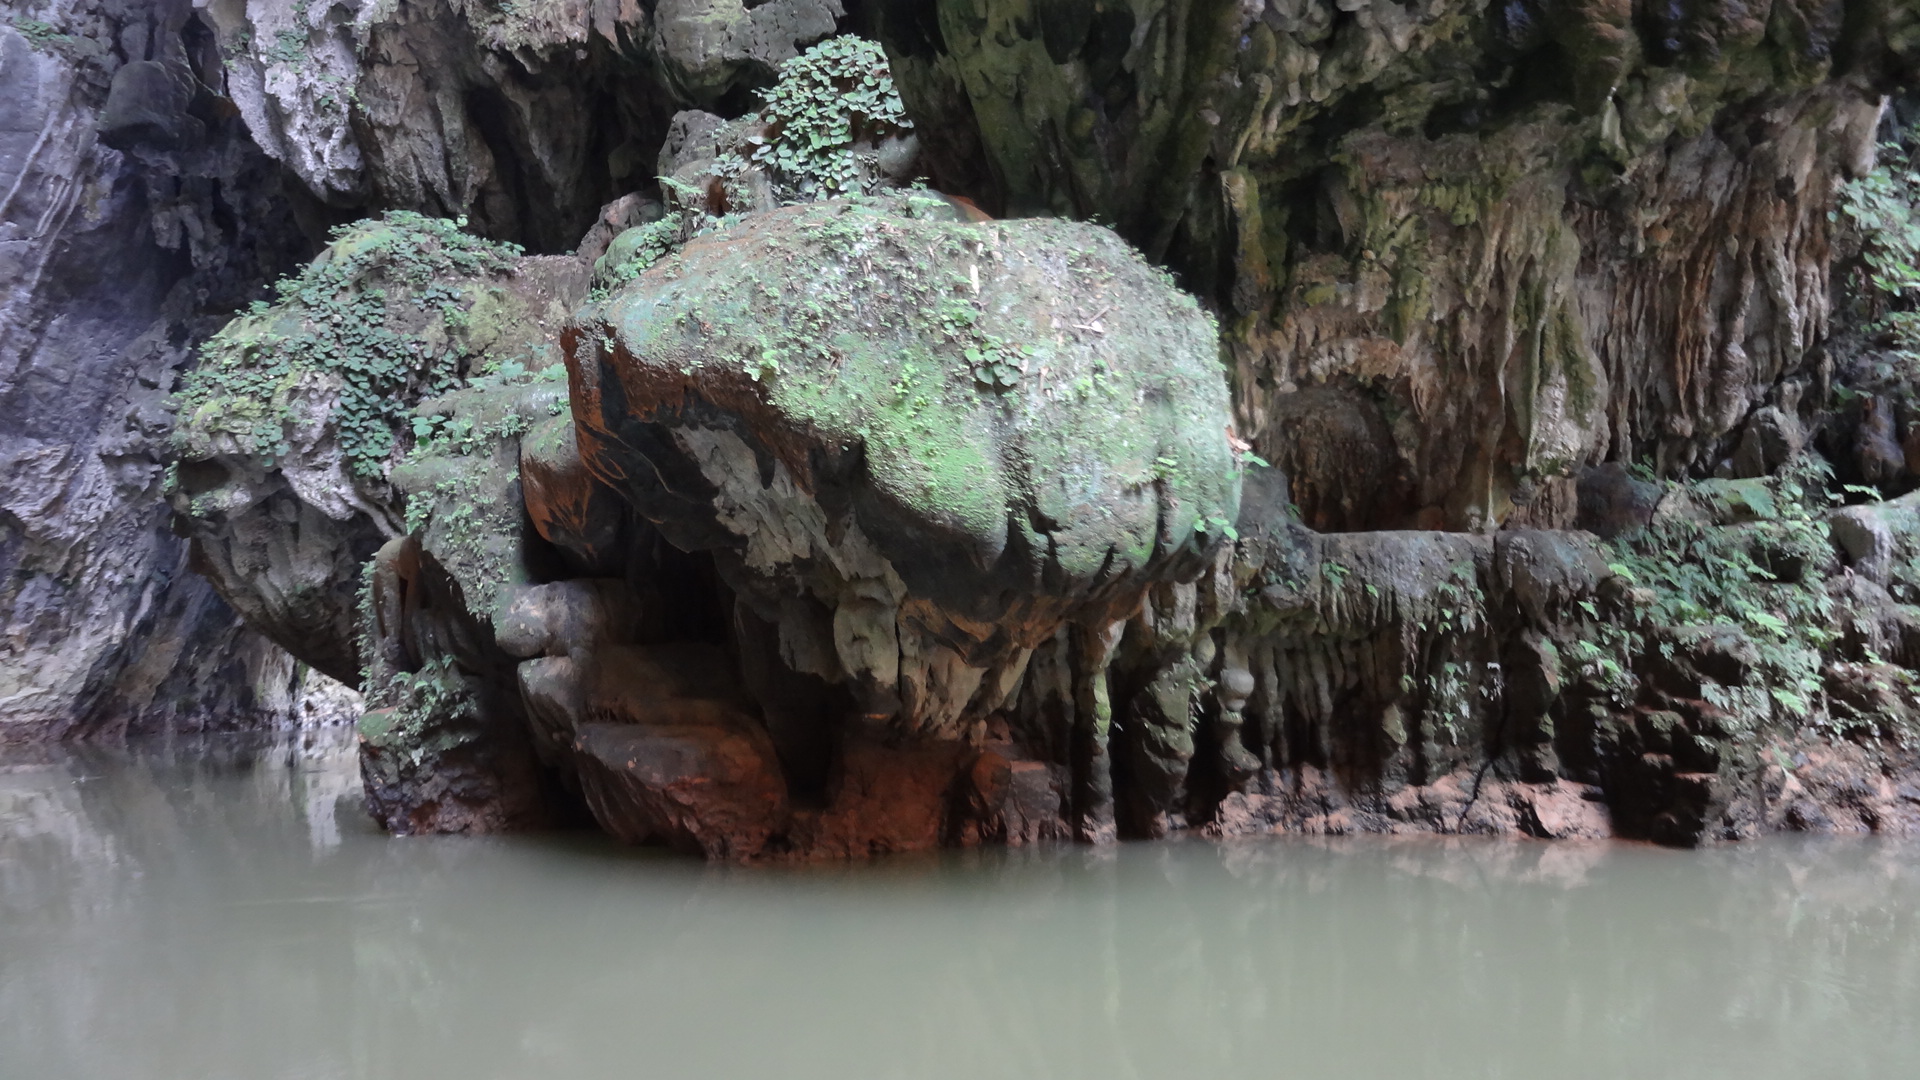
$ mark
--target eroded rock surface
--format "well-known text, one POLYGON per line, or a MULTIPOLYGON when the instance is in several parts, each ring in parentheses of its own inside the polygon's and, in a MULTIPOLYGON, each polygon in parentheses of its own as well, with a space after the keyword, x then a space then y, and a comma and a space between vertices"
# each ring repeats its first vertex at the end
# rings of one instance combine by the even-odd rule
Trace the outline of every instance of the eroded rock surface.
POLYGON ((966 653, 1030 646, 1064 618, 1112 621, 1151 579, 1192 574, 1237 511, 1236 463, 1227 436, 1225 385, 1212 361, 1210 322, 1104 230, 1053 222, 964 223, 941 200, 908 198, 879 204, 832 203, 773 212, 693 243, 587 313, 572 335, 585 461, 606 483, 623 490, 681 547, 727 549, 726 570, 769 576, 824 557, 872 592, 889 576, 949 614, 918 617, 966 653))
POLYGON ((873 13, 937 179, 998 212, 1102 216, 1221 310, 1235 364, 1236 418, 1263 455, 1284 467, 1309 524, 1331 530, 1571 526, 1569 466, 1647 458, 1664 475, 1715 470, 1760 407, 1810 403, 1828 325, 1835 184, 1867 167, 1882 93, 1914 72, 1917 24, 1909 6, 1857 2, 1703 3, 1661 14, 1627 5, 1290 0, 1225 3, 1050 4, 943 0, 925 5, 879 5, 873 13))
POLYGON ((160 498, 171 418, 166 396, 194 350, 256 286, 312 252, 298 224, 303 209, 207 81, 218 79, 218 60, 195 50, 204 31, 187 3, 64 2, 10 5, 0 28, 0 625, 0 742, 295 725, 333 710, 335 694, 257 631, 249 630, 189 566, 187 547, 170 533, 160 498))
POLYGON ((521 258, 425 219, 405 215, 344 230, 308 271, 281 286, 279 305, 261 304, 216 336, 184 388, 174 441, 179 457, 168 495, 195 543, 196 562, 237 608, 303 659, 343 682, 360 680, 354 612, 360 568, 384 542, 438 521, 426 507, 457 492, 474 541, 463 554, 469 562, 493 556, 493 564, 469 580, 475 612, 489 613, 483 597, 517 560, 483 550, 487 507, 506 508, 517 531, 520 499, 487 489, 513 483, 514 438, 532 422, 524 408, 549 416, 559 397, 558 358, 551 340, 586 284, 576 260, 521 258), (460 389, 484 381, 497 391, 482 405, 460 389), (494 445, 505 437, 507 457, 494 460, 494 445), (538 385, 546 386, 546 401, 527 400, 538 385))
POLYGON ((296 656, 366 693, 362 733, 371 809, 394 831, 485 831, 543 823, 552 818, 549 784, 534 759, 510 657, 494 643, 493 618, 508 589, 530 580, 518 462, 522 434, 567 412, 557 332, 586 289, 586 266, 569 257, 523 257, 417 215, 400 214, 341 231, 314 264, 211 341, 182 392, 174 442, 179 458, 168 494, 200 568, 232 604, 296 656))
MULTIPOLYGON (((1056 222, 973 223, 937 197, 901 196, 776 210, 693 241, 586 311, 571 332, 581 459, 602 485, 621 494, 675 548, 708 556, 733 603, 734 645, 790 774, 828 794, 829 811, 788 833, 789 844, 857 850, 888 812, 847 810, 850 762, 880 760, 856 748, 884 731, 951 748, 901 756, 906 775, 929 774, 880 806, 918 802, 927 825, 873 846, 920 846, 951 830, 941 809, 983 739, 985 718, 1012 703, 1032 656, 1065 638, 1104 642, 1153 582, 1193 577, 1206 565, 1237 511, 1237 470, 1210 320, 1105 230, 1056 222)), ((1069 659, 1061 745, 1085 743, 1082 762, 1057 761, 1090 789, 1066 800, 1099 831, 1107 817, 1103 649, 1097 645, 1069 659)), ((989 768, 975 807, 1001 831, 1012 784, 989 768)))
POLYGON ((736 114, 750 107, 748 91, 773 83, 778 65, 836 30, 840 0, 661 0, 539 0, 505 5, 444 0, 402 6, 363 0, 321 5, 299 0, 257 0, 244 5, 212 5, 204 14, 227 61, 223 87, 258 144, 328 203, 470 216, 482 233, 550 253, 570 249, 599 207, 628 191, 651 184, 654 159, 668 119, 679 108, 725 106, 736 114))

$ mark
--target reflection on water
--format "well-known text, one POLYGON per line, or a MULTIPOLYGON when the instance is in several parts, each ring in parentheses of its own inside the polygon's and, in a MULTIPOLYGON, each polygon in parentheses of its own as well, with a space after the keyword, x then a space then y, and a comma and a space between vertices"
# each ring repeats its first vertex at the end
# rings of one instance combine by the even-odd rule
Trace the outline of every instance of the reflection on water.
POLYGON ((715 869, 582 837, 386 840, 361 818, 350 744, 328 734, 319 745, 196 743, 135 751, 61 751, 0 761, 0 1078, 660 1078, 1223 1077, 1888 1077, 1920 1074, 1920 848, 1829 840, 1759 844, 1690 854, 1642 847, 1424 841, 1188 843, 950 856, 855 867, 715 869))

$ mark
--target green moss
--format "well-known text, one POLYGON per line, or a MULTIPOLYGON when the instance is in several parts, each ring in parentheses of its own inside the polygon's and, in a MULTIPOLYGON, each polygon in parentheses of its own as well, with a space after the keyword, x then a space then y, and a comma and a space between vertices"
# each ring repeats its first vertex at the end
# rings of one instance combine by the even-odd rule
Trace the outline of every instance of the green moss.
POLYGON ((406 754, 408 765, 418 766, 439 755, 468 744, 479 735, 480 704, 470 681, 449 658, 434 658, 416 672, 394 672, 372 694, 381 706, 367 710, 356 725, 362 739, 382 750, 406 754))
POLYGON ((1567 393, 1568 414, 1583 421, 1594 416, 1601 405, 1581 326, 1570 302, 1563 302, 1556 306, 1546 329, 1546 342, 1543 350, 1547 363, 1562 375, 1567 393))
POLYGON ((1770 479, 1738 482, 1708 481, 1689 486, 1694 502, 1707 510, 1704 520, 1678 515, 1610 542, 1611 571, 1627 586, 1615 612, 1585 605, 1591 631, 1565 650, 1586 676, 1626 703, 1637 685, 1633 673, 1650 649, 1669 654, 1689 641, 1731 632, 1753 645, 1757 675, 1747 687, 1707 687, 1708 700, 1736 717, 1772 714, 1789 725, 1818 720, 1816 705, 1822 693, 1821 652, 1839 639, 1836 615, 1822 569, 1830 559, 1831 541, 1825 517, 1825 466, 1805 458, 1794 469, 1770 479))
POLYGON ((460 585, 462 607, 481 619, 491 618, 506 586, 527 582, 521 547, 522 506, 519 501, 512 454, 493 456, 452 457, 411 455, 395 472, 395 483, 408 493, 407 526, 420 539, 423 547, 460 585))
POLYGON ((618 235, 594 266, 593 287, 602 294, 631 280, 681 244, 689 212, 675 211, 657 221, 629 228, 618 235))
MULTIPOLYGON (((990 550, 1009 527, 1025 532, 1038 550, 1052 549, 1070 574, 1095 574, 1113 549, 1142 563, 1160 543, 1210 545, 1237 515, 1239 467, 1223 435, 1229 416, 1215 326, 1193 301, 1106 229, 1061 221, 966 223, 941 199, 910 195, 807 206, 765 216, 690 245, 586 313, 628 354, 662 374, 686 377, 713 366, 745 378, 765 404, 826 445, 862 444, 874 483, 918 516, 978 538, 990 550)), ((726 382, 722 373, 707 371, 700 380, 726 382)))
POLYGON ((467 385, 421 402, 411 420, 416 441, 392 472, 393 485, 406 496, 406 526, 459 585, 466 610, 484 619, 491 616, 507 585, 527 581, 522 555, 522 510, 517 481, 520 440, 540 425, 570 421, 564 365, 552 361, 531 368, 515 357, 493 363, 467 385))
POLYGON ((367 710, 359 719, 356 726, 357 733, 360 737, 376 744, 386 744, 399 718, 397 710, 389 708, 367 710))
POLYGON ((316 377, 338 385, 330 419, 353 473, 367 478, 383 475, 401 441, 402 424, 413 399, 458 384, 479 352, 498 346, 513 325, 526 335, 527 311, 490 279, 509 271, 518 248, 487 242, 461 232, 457 223, 396 211, 379 219, 336 229, 334 243, 304 271, 275 285, 275 303, 259 302, 208 342, 177 396, 180 416, 173 445, 185 457, 208 457, 233 450, 262 457, 269 466, 290 450, 287 437, 297 395, 313 390, 316 377))
POLYGON ((1392 292, 1383 316, 1389 335, 1399 344, 1406 344, 1416 331, 1430 320, 1432 312, 1432 275, 1422 252, 1420 257, 1403 258, 1395 267, 1392 292))
POLYGON ((51 52, 61 46, 72 44, 75 40, 73 36, 59 31, 55 26, 37 19, 18 19, 11 22, 12 27, 28 41, 29 45, 37 49, 51 52))

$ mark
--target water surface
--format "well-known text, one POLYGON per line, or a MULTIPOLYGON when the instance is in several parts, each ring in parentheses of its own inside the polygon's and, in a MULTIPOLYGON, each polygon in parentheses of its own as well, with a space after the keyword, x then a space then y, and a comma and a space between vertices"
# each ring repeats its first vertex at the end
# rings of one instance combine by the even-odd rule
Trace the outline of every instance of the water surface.
POLYGON ((1637 846, 1422 840, 1200 842, 949 855, 827 868, 713 868, 584 836, 386 839, 360 814, 351 746, 337 735, 288 742, 228 741, 0 757, 0 1077, 33 1080, 658 1077, 663 1079, 1501 1077, 1888 1077, 1920 1075, 1920 848, 1868 841, 1784 840, 1692 853, 1637 846))

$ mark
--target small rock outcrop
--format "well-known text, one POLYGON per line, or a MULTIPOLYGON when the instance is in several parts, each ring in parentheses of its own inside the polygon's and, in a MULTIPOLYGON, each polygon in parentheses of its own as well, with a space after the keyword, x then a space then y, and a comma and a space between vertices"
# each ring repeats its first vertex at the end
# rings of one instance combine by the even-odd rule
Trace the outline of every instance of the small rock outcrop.
MULTIPOLYGON (((512 250, 476 240, 443 221, 401 214, 342 230, 311 267, 281 285, 278 304, 259 303, 209 342, 181 393, 168 495, 194 541, 195 563, 246 616, 315 667, 342 681, 357 682, 363 658, 356 653, 355 607, 360 569, 381 545, 421 523, 418 507, 409 521, 403 479, 393 475, 409 448, 485 444, 522 421, 495 415, 461 415, 457 397, 416 414, 413 405, 487 381, 501 389, 535 380, 558 362, 551 340, 586 286, 574 259, 517 259, 512 250)), ((461 476, 418 475, 432 466, 416 462, 412 478, 422 502, 432 500, 436 485, 460 485, 461 476)))
POLYGON ((555 341, 570 309, 586 292, 586 270, 577 258, 526 257, 462 233, 450 222, 401 213, 342 230, 311 267, 280 285, 277 304, 260 303, 210 341, 180 394, 168 495, 200 569, 232 605, 297 657, 364 691, 369 711, 362 725, 370 800, 377 817, 396 831, 485 831, 549 820, 546 786, 531 756, 509 658, 492 643, 491 618, 504 588, 528 581, 517 465, 521 436, 566 411, 564 373, 555 341))

